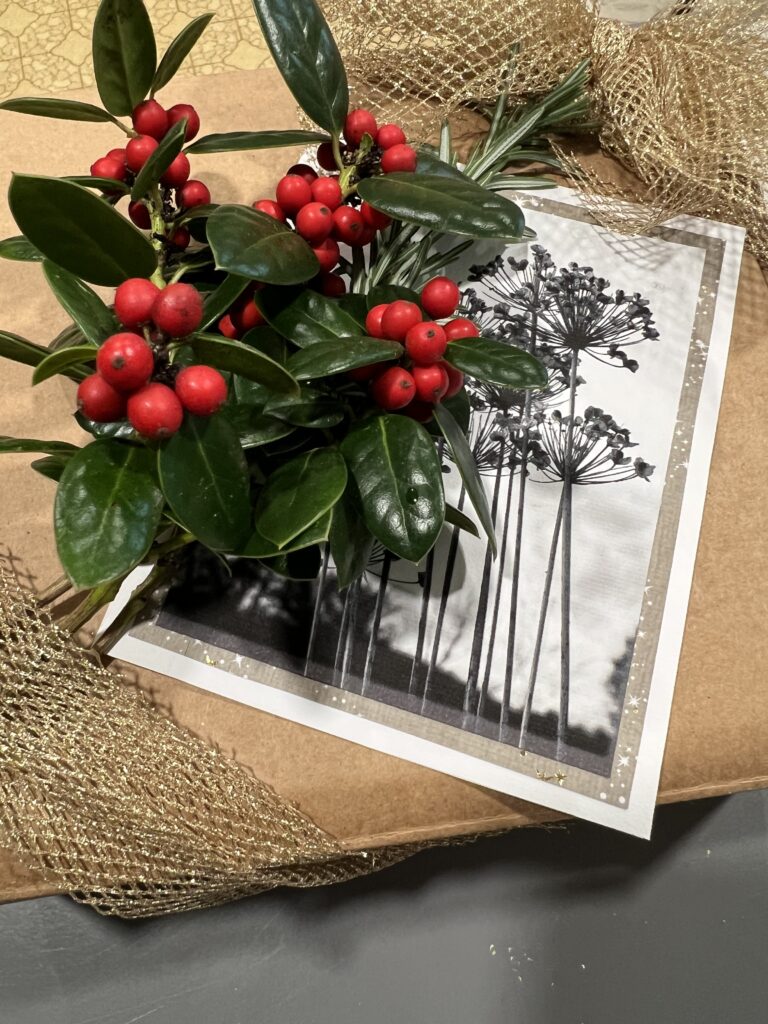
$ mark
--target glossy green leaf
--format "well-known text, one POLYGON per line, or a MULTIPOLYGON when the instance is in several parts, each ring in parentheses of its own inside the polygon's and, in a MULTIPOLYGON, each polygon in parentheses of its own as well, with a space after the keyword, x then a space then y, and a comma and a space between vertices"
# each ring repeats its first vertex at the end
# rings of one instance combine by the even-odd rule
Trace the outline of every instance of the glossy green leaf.
POLYGON ((226 409, 225 413, 237 432, 241 446, 245 450, 265 445, 288 436, 293 433, 296 428, 291 424, 272 415, 263 412, 262 406, 237 403, 226 409))
POLYGON ((288 344, 285 339, 266 323, 248 331, 241 339, 242 343, 254 347, 282 365, 286 364, 288 357, 288 344))
POLYGON ((321 448, 304 453, 290 460, 271 473, 257 498, 254 521, 256 530, 281 549, 328 512, 343 493, 347 483, 347 469, 344 459, 338 450, 331 448, 321 448))
POLYGON ((87 368, 87 363, 95 363, 97 349, 91 345, 63 348, 51 353, 37 365, 33 373, 32 384, 37 385, 55 375, 69 371, 76 367, 87 368))
POLYGON ((41 475, 56 482, 60 480, 63 473, 71 457, 71 454, 58 454, 56 455, 48 456, 35 460, 30 463, 30 467, 41 475))
POLYGON ((151 87, 152 96, 165 86, 175 75, 213 17, 213 13, 206 13, 194 19, 173 39, 161 60, 153 79, 151 87))
POLYGON ((94 345, 99 345, 117 329, 116 322, 113 314, 98 295, 85 283, 58 265, 46 260, 43 263, 43 271, 49 286, 55 296, 85 337, 94 345))
POLYGON ((463 182, 472 181, 460 169, 441 159, 427 147, 418 148, 418 159, 416 173, 420 174, 450 178, 450 179, 463 182))
POLYGON ((79 101, 56 98, 30 97, 19 97, 6 100, 0 104, 0 110, 6 110, 44 117, 85 122, 112 122, 119 125, 120 123, 111 113, 97 106, 79 101))
POLYGON ((449 503, 446 503, 445 521, 449 524, 453 525, 469 533, 473 536, 479 538, 479 532, 475 523, 459 509, 449 503))
MULTIPOLYGON (((449 411, 465 435, 469 432, 471 413, 471 407, 467 391, 463 388, 455 395, 442 401, 441 405, 449 411)), ((433 436, 442 437, 442 432, 433 417, 425 427, 433 436)))
POLYGON ((453 457, 469 498, 476 512, 494 553, 496 552, 496 539, 493 521, 485 492, 475 459, 464 433, 452 415, 441 403, 435 406, 434 417, 452 451, 453 457))
POLYGON ((142 439, 127 420, 104 423, 99 423, 88 419, 78 410, 73 417, 82 428, 96 438, 107 439, 118 439, 140 443, 142 439))
POLYGON ((158 182, 173 161, 180 153, 184 145, 186 129, 186 119, 182 119, 172 126, 138 172, 131 190, 131 199, 136 201, 147 195, 158 182))
POLYGON ((0 435, 0 453, 25 453, 30 452, 51 455, 67 452, 73 452, 79 450, 76 446, 68 442, 18 438, 0 435))
POLYGON ((223 415, 201 418, 187 415, 179 431, 164 443, 158 454, 158 465, 162 489, 174 515, 201 542, 214 550, 231 551, 241 546, 249 535, 251 524, 248 468, 235 429, 223 415))
POLYGON ((307 281, 318 273, 319 265, 316 257, 306 241, 284 224, 267 215, 249 207, 233 205, 222 205, 207 220, 207 235, 218 269, 268 283, 282 285, 298 284, 307 281))
POLYGON ((43 258, 42 254, 22 235, 7 238, 0 241, 0 258, 18 261, 29 262, 40 262, 43 258))
POLYGON ((307 146, 328 141, 330 137, 326 134, 313 131, 291 130, 283 131, 235 132, 210 134, 195 141, 185 149, 188 154, 204 154, 237 151, 245 151, 285 147, 297 145, 307 146))
POLYGON ((523 349, 495 340, 474 337, 449 342, 444 358, 452 365, 478 380, 510 388, 543 388, 547 382, 547 373, 541 362, 523 349))
POLYGON ((9 192, 9 205, 18 226, 31 243, 46 257, 82 279, 97 285, 116 286, 129 277, 150 277, 156 266, 156 256, 149 240, 113 207, 81 186, 58 179, 17 174, 13 176, 9 192))
POLYGON ((101 192, 108 193, 113 193, 125 195, 129 192, 129 186, 124 182, 110 178, 96 177, 89 175, 73 175, 63 177, 61 180, 67 181, 85 188, 95 189, 101 192))
POLYGON ((444 233, 467 235, 474 238, 490 238, 511 241, 520 239, 525 225, 522 212, 517 205, 505 197, 489 191, 468 179, 464 181, 448 177, 405 172, 398 172, 365 179, 359 183, 358 190, 361 197, 377 209, 397 219, 444 233))
POLYGON ((384 546, 400 557, 416 563, 432 548, 444 524, 445 506, 441 467, 434 442, 420 425, 408 417, 393 415, 379 415, 370 417, 356 425, 342 442, 341 449, 357 485, 367 527, 384 546))
POLYGON ((278 396, 269 400, 265 408, 266 412, 296 426, 317 429, 326 429, 338 424, 344 419, 344 407, 335 397, 307 387, 301 387, 299 397, 286 397, 278 396))
POLYGON ((56 541, 60 559, 69 579, 77 588, 89 588, 120 577, 136 566, 146 554, 154 538, 163 506, 163 498, 154 478, 152 453, 146 448, 109 440, 94 442, 76 453, 69 461, 62 475, 56 495, 54 518, 56 541))
POLYGON ((146 96, 152 84, 156 66, 156 45, 149 16, 142 0, 101 0, 93 25, 92 50, 94 71, 98 92, 107 110, 116 115, 128 115, 146 96))
POLYGON ((387 284, 389 285, 377 285, 368 292, 366 297, 369 310, 377 305, 390 303, 400 299, 413 302, 420 306, 420 296, 418 292, 405 286, 387 284))
POLYGON ((289 358, 287 368, 297 380, 308 380, 340 373, 354 368, 397 359, 403 352, 403 347, 399 343, 366 337, 338 339, 316 343, 299 351, 289 358))
POLYGON ((201 326, 202 330, 220 319, 243 292, 250 282, 245 278, 230 274, 205 298, 201 326))
POLYGON ((242 342, 226 339, 222 336, 209 334, 198 334, 186 340, 184 344, 193 350, 197 358, 222 370, 232 372, 264 386, 276 393, 299 396, 299 388, 296 380, 287 369, 260 351, 242 342))
POLYGON ((334 507, 329 539, 332 559, 336 568, 338 589, 342 591, 363 574, 370 560, 375 539, 366 525, 356 485, 350 479, 344 493, 334 507))
POLYGON ((256 296, 256 302, 268 322, 281 334, 300 347, 305 348, 314 344, 344 338, 360 336, 360 328, 356 320, 340 306, 338 302, 309 289, 281 288, 276 287, 262 289, 256 296))
POLYGON ((76 324, 71 323, 55 336, 48 345, 48 352, 56 351, 62 348, 72 347, 74 345, 83 345, 87 344, 87 340, 80 329, 76 324))
POLYGON ((190 232, 195 239, 202 242, 207 242, 207 235, 205 232, 205 222, 211 214, 218 210, 221 204, 210 203, 192 207, 183 211, 175 218, 174 223, 177 227, 185 224, 191 225, 190 232))
POLYGON ((255 530, 242 550, 237 552, 238 557, 243 557, 264 559, 292 553, 317 544, 325 543, 329 535, 332 512, 328 511, 284 546, 280 548, 274 543, 263 536, 259 531, 255 530))
POLYGON ((293 0, 289 3, 277 3, 272 0, 252 0, 264 36, 277 66, 295 99, 311 120, 327 131, 340 133, 348 110, 349 98, 347 81, 343 63, 334 39, 319 7, 315 0, 293 0))
POLYGON ((0 331, 0 357, 7 358, 20 363, 34 367, 38 366, 49 354, 48 349, 8 332, 0 331))

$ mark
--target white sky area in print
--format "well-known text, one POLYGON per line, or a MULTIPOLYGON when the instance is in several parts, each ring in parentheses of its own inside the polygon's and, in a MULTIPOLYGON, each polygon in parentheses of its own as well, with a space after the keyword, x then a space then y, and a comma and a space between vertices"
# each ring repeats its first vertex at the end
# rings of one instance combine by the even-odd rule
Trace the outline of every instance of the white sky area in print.
MULTIPOLYGON (((587 382, 578 389, 577 414, 590 405, 600 406, 629 430, 638 447, 627 450, 657 467, 649 482, 640 479, 574 488, 570 724, 592 730, 611 730, 611 716, 617 708, 608 683, 615 663, 636 631, 670 450, 675 440, 676 418, 704 257, 703 250, 657 240, 619 239, 592 226, 527 208, 526 219, 560 267, 575 259, 609 280, 612 287, 640 293, 649 300, 660 338, 633 345, 628 354, 641 364, 637 373, 585 357, 579 371, 587 382)), ((549 549, 560 493, 560 483, 542 482, 535 470, 527 488, 512 707, 520 708, 526 690, 549 549)), ((485 543, 463 533, 460 551, 463 570, 457 565, 442 635, 438 665, 462 679, 466 679, 485 554, 485 543)), ((533 705, 533 711, 545 713, 560 706, 560 552, 552 588, 540 670, 533 705)), ((419 608, 412 588, 390 584, 380 635, 398 650, 413 653, 419 608)), ((489 691, 500 698, 505 669, 510 602, 511 552, 507 555, 489 691)), ((443 579, 438 553, 432 591, 426 651, 432 642, 443 579)), ((463 278, 469 265, 492 258, 496 251, 491 243, 486 250, 473 248, 461 263, 463 278)), ((502 519, 508 481, 506 477, 498 499, 502 519)), ((393 576, 414 577, 407 567, 393 566, 393 576)), ((494 573, 487 623, 491 616, 496 586, 494 573)), ((525 255, 518 245, 504 254, 525 255)), ((486 477, 489 494, 494 480, 486 477)))

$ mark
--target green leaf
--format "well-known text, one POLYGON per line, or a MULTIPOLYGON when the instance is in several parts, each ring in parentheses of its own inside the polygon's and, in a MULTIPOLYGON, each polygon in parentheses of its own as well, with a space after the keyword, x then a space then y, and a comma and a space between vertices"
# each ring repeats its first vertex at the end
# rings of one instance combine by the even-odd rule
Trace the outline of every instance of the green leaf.
POLYGON ((63 177, 62 180, 78 185, 85 188, 95 189, 101 192, 107 193, 112 192, 124 195, 129 192, 129 186, 124 182, 110 178, 96 177, 89 175, 72 175, 63 177))
POLYGON ((163 498, 154 478, 152 453, 145 447, 128 445, 116 441, 104 440, 94 442, 74 455, 65 467, 56 495, 54 519, 57 546, 60 559, 69 579, 77 588, 88 588, 119 578, 137 565, 146 554, 154 538, 163 506, 163 498))
POLYGON ((202 418, 187 415, 181 428, 161 448, 158 454, 158 465, 162 489, 174 514, 185 527, 204 544, 215 550, 235 550, 244 543, 250 531, 251 517, 248 470, 235 429, 223 415, 202 418))
POLYGON ((475 537, 479 537, 479 532, 475 523, 460 510, 451 504, 446 503, 445 521, 448 523, 466 531, 475 537))
POLYGON ((197 334, 183 343, 193 349, 196 357, 222 370, 232 372, 264 386, 277 393, 298 396, 299 388, 296 380, 287 369, 260 351, 242 342, 226 339, 218 335, 206 334, 197 334))
POLYGON ((425 175, 404 171, 365 179, 358 184, 358 195, 377 209, 396 219, 441 232, 511 241, 520 239, 525 225, 522 212, 517 205, 505 197, 489 191, 468 179, 464 181, 438 175, 425 175))
POLYGON ((173 125, 146 161, 136 176, 131 192, 131 200, 136 201, 147 195, 153 186, 157 184, 172 162, 181 151, 184 143, 187 123, 185 118, 173 125))
POLYGON ((250 330, 241 339, 242 343, 254 347, 282 365, 286 364, 288 356, 288 345, 285 339, 278 334, 271 326, 264 324, 250 330))
POLYGON ((319 265, 316 257, 305 240, 286 225, 267 215, 249 207, 233 205, 221 205, 207 220, 207 237, 215 258, 217 268, 252 279, 273 284, 286 285, 303 283, 318 274, 319 265))
POLYGON ((51 118, 85 122, 112 122, 123 127, 117 119, 109 112, 97 106, 79 101, 56 98, 26 97, 19 97, 6 100, 0 104, 0 109, 51 118))
POLYGON ((195 141, 185 149, 188 154, 203 154, 238 151, 244 151, 286 147, 297 145, 307 146, 329 141, 330 137, 326 134, 313 131, 297 130, 284 131, 236 132, 210 134, 195 141))
POLYGON ((457 167, 439 158, 429 147, 420 147, 418 151, 418 160, 416 173, 420 174, 443 177, 462 182, 473 181, 457 167))
POLYGON ((102 439, 117 439, 129 441, 140 442, 141 438, 127 420, 117 421, 106 423, 101 423, 89 420, 78 410, 73 416, 80 426, 94 437, 102 439))
POLYGON ((304 348, 320 342, 360 336, 360 328, 356 320, 340 306, 338 302, 310 289, 266 288, 256 294, 256 302, 266 319, 278 332, 298 346, 304 348))
POLYGON ((150 20, 142 0, 101 0, 93 25, 92 48, 94 72, 99 95, 107 110, 116 115, 130 115, 134 107, 145 98, 152 84, 156 65, 156 45, 150 20))
POLYGON ((97 294, 83 282, 63 268, 45 259, 43 263, 43 271, 49 286, 57 299, 86 338, 94 345, 99 345, 117 329, 113 314, 97 294))
POLYGON ((263 33, 276 64, 295 99, 311 120, 330 133, 340 133, 348 110, 349 98, 346 75, 340 54, 329 28, 315 0, 293 0, 289 3, 277 3, 273 0, 252 0, 263 33))
POLYGON ((374 539, 365 522, 358 492, 353 480, 349 481, 344 493, 334 507, 329 539, 332 558, 336 568, 338 589, 343 590, 361 576, 369 563, 374 543, 374 539))
POLYGON ((18 174, 13 176, 9 191, 9 204, 14 217, 24 235, 43 255, 80 278, 97 285, 114 286, 131 277, 150 277, 156 266, 155 253, 149 240, 113 207, 80 186, 59 179, 18 174))
POLYGON ((298 397, 288 397, 278 396, 269 400, 264 411, 295 426, 316 429, 327 429, 341 422, 344 418, 344 406, 334 397, 307 387, 302 387, 298 397))
POLYGON ((151 86, 151 92, 152 96, 166 85, 175 75, 213 17, 213 13, 206 13, 194 19, 174 38, 161 60, 153 79, 151 86))
POLYGON ((403 352, 403 347, 399 343, 366 337, 356 337, 319 342, 299 351, 289 358, 287 368, 297 380, 308 380, 340 373, 354 368, 397 359, 403 352))
POLYGON ((43 476, 56 482, 60 480, 64 470, 72 455, 57 454, 32 461, 30 464, 31 468, 43 476))
POLYGON ((241 446, 245 450, 265 445, 290 435, 296 429, 293 425, 271 415, 264 413, 262 406, 236 403, 225 410, 225 414, 233 425, 238 434, 241 446))
POLYGON ((37 385, 55 375, 69 371, 76 367, 81 367, 85 364, 96 362, 97 349, 91 345, 66 347, 51 353, 37 365, 33 373, 32 384, 37 385))
POLYGON ((439 402, 434 409, 434 417, 452 451, 454 460, 464 484, 468 495, 495 554, 497 549, 494 525, 487 499, 476 461, 464 433, 449 411, 439 402))
MULTIPOLYGON (((457 394, 441 401, 442 406, 448 410, 459 425, 464 434, 467 435, 469 431, 471 415, 471 407, 469 397, 466 390, 462 388, 457 394)), ((433 417, 425 427, 435 437, 443 437, 442 432, 433 417)))
POLYGON ((278 468, 268 478, 258 497, 255 509, 255 529, 281 549, 329 511, 343 493, 347 483, 347 469, 343 456, 335 448, 320 448, 301 454, 278 468))
POLYGON ((221 204, 210 203, 192 207, 183 211, 174 218, 174 226, 180 226, 185 224, 189 224, 192 237, 201 242, 207 242, 207 236, 205 232, 205 221, 218 209, 221 204), (199 228, 202 232, 199 237, 195 233, 199 228))
POLYGON ((366 297, 369 310, 377 305, 390 303, 400 299, 413 302, 420 306, 421 299, 418 292, 406 286, 387 284, 385 285, 377 285, 368 292, 366 297))
POLYGON ((250 283, 248 279, 230 274, 221 283, 216 289, 208 294, 204 302, 203 317, 200 328, 204 329, 222 317, 250 283))
POLYGON ((317 544, 321 544, 327 541, 331 524, 332 512, 328 511, 307 528, 300 533, 282 548, 278 548, 276 544, 264 537, 258 530, 254 530, 252 535, 242 550, 237 552, 238 557, 266 559, 289 554, 317 544))
POLYGON ((49 354, 49 350, 11 333, 0 331, 0 356, 27 365, 37 367, 49 354))
POLYGON ((341 444, 341 449, 358 487, 367 527, 384 546, 400 557, 416 563, 432 548, 444 524, 445 506, 441 467, 434 442, 420 425, 408 417, 392 415, 371 416, 355 426, 341 444))
POLYGON ((473 337, 449 342, 444 358, 452 365, 479 380, 505 387, 526 389, 544 387, 547 382, 547 373, 541 362, 523 349, 496 340, 473 337))
POLYGON ((29 452, 42 453, 49 455, 78 451, 77 446, 67 442, 17 438, 0 435, 0 453, 25 453, 29 452))
POLYGON ((10 237, 0 241, 0 258, 18 261, 31 262, 38 262, 43 259, 42 255, 23 235, 10 237))

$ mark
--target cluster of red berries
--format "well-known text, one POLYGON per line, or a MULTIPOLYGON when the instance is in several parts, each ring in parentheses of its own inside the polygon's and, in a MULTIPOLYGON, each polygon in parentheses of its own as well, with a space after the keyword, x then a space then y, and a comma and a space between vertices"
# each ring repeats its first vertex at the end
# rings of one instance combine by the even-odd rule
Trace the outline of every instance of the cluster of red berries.
POLYGON ((479 330, 469 319, 454 316, 460 295, 457 285, 447 277, 436 277, 426 284, 420 293, 420 304, 402 299, 374 306, 366 317, 366 331, 369 336, 401 342, 405 348, 405 360, 396 366, 377 364, 350 371, 349 376, 356 381, 369 383, 371 396, 378 405, 389 411, 401 410, 421 422, 427 422, 431 417, 435 404, 458 393, 464 385, 464 374, 443 359, 449 341, 479 336, 479 330), (442 326, 437 320, 448 320, 442 326))
MULTIPOLYGON (((130 139, 124 148, 113 149, 92 164, 90 170, 92 176, 127 181, 140 171, 168 131, 183 118, 187 121, 185 140, 189 141, 197 135, 200 127, 200 120, 195 108, 188 104, 178 104, 166 110, 153 98, 139 104, 133 111, 132 122, 136 136, 130 139)), ((202 181, 190 178, 191 167, 188 157, 182 152, 175 157, 160 179, 160 184, 169 192, 174 189, 176 206, 180 211, 211 203, 210 191, 202 181)), ((148 230, 151 226, 150 212, 141 199, 130 203, 128 212, 131 219, 138 227, 148 230)), ((185 249, 191 241, 189 230, 182 225, 171 233, 168 240, 175 248, 185 249)))
POLYGON ((96 359, 97 371, 80 383, 77 393, 78 408, 88 419, 100 423, 121 421, 126 418, 138 433, 151 440, 170 437, 181 425, 185 410, 197 416, 209 416, 218 410, 227 397, 227 385, 221 374, 212 367, 201 365, 188 366, 174 374, 164 355, 168 340, 185 337, 197 329, 202 321, 203 307, 199 292, 190 284, 176 283, 160 289, 148 279, 134 278, 124 282, 117 288, 114 299, 115 314, 127 330, 108 337, 99 348, 96 359), (162 376, 171 381, 172 386, 154 378, 162 376))

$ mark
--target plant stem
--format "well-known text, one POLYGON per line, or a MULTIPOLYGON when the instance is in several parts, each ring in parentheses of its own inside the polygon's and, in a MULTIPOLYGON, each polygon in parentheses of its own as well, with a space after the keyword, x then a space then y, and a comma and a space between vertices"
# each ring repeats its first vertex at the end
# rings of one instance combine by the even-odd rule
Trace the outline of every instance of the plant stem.
POLYGON ((66 592, 72 588, 72 585, 66 576, 62 576, 38 595, 35 598, 37 606, 41 608, 63 596, 66 592))
POLYGON ((176 567, 171 564, 160 566, 156 565, 146 579, 132 594, 128 602, 115 620, 110 626, 92 646, 93 650, 103 655, 109 650, 131 626, 146 604, 147 600, 155 593, 157 589, 173 576, 176 567))
POLYGON ((62 630, 74 634, 92 618, 97 612, 114 598, 120 586, 122 579, 101 584, 88 591, 83 601, 71 612, 59 620, 57 624, 62 630))
POLYGON ((164 271, 165 257, 165 244, 166 226, 163 215, 163 206, 162 197, 159 185, 154 185, 150 194, 151 242, 157 254, 157 266, 151 277, 152 282, 160 288, 165 287, 164 271))

